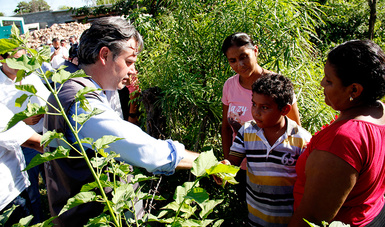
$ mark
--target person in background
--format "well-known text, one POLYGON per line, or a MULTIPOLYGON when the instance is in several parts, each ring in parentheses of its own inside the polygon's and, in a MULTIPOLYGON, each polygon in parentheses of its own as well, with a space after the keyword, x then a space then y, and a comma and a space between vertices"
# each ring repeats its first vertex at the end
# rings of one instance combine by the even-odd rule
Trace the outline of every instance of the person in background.
POLYGON ((64 64, 65 60, 69 59, 68 58, 68 49, 65 49, 61 47, 60 42, 58 38, 54 38, 52 41, 53 47, 53 53, 51 49, 51 64, 54 69, 58 69, 60 66, 64 64))
MULTIPOLYGON (((15 85, 25 85, 29 84, 34 86, 37 91, 38 96, 32 96, 29 101, 40 106, 45 106, 50 93, 42 82, 39 76, 34 73, 24 78, 20 82, 16 82, 16 77, 19 70, 9 67, 7 63, 3 63, 0 72, 0 103, 4 104, 10 110, 15 114, 26 109, 27 101, 25 101, 21 107, 15 106, 16 100, 23 95, 32 95, 32 93, 15 89, 15 85)), ((41 205, 41 201, 39 189, 39 174, 42 174, 44 180, 44 175, 43 166, 41 165, 28 170, 29 181, 31 182, 31 186, 27 190, 28 194, 29 194, 33 210, 34 220, 33 218, 32 223, 38 223, 42 220, 41 205)), ((43 115, 36 115, 23 120, 37 133, 42 134, 43 130, 43 115)), ((27 165, 28 165, 33 158, 38 154, 38 151, 24 146, 22 149, 27 165)), ((5 59, 13 57, 18 58, 25 54, 25 50, 18 50, 12 57, 8 53, 0 55, 0 59, 5 59)))
POLYGON ((23 171, 26 166, 25 159, 20 146, 25 146, 43 153, 42 147, 40 146, 41 136, 23 122, 20 122, 8 130, 3 132, 2 132, 13 114, 4 104, 0 103, 0 164, 1 162, 0 169, 0 214, 2 214, 14 205, 18 206, 13 212, 7 221, 4 226, 7 227, 12 225, 18 223, 20 219, 25 217, 33 213, 28 193, 25 191, 30 184, 27 172, 23 171))
POLYGON ((76 44, 78 44, 77 37, 75 35, 71 35, 69 39, 70 46, 72 46, 76 44))
MULTIPOLYGON (((239 166, 244 158, 247 157, 247 176, 246 197, 249 213, 249 226, 268 226, 283 227, 287 225, 293 212, 293 202, 294 204, 293 191, 294 183, 296 178, 295 165, 298 158, 311 138, 311 134, 286 116, 290 111, 294 92, 292 84, 290 80, 282 75, 275 74, 271 74, 260 77, 252 86, 252 103, 251 112, 254 119, 245 123, 239 130, 231 148, 228 160, 231 164, 239 166)), ((228 163, 225 159, 224 163, 228 163)))
MULTIPOLYGON (((176 169, 190 169, 194 160, 198 157, 198 153, 192 152, 185 149, 184 145, 172 140, 158 140, 148 135, 135 125, 120 118, 110 106, 104 91, 115 91, 124 87, 130 75, 136 74, 135 63, 139 52, 143 47, 142 37, 129 22, 119 17, 105 17, 93 21, 92 26, 81 35, 78 53, 79 66, 89 77, 74 78, 66 82, 58 94, 61 103, 70 119, 73 126, 76 124, 71 117, 75 113, 79 114, 88 113, 80 107, 80 102, 74 102, 74 95, 81 89, 87 86, 102 89, 86 96, 91 108, 97 107, 105 112, 90 118, 82 127, 78 135, 80 139, 88 137, 96 140, 105 135, 112 135, 123 139, 110 144, 105 152, 114 151, 120 155, 119 160, 135 166, 142 167, 148 171, 157 174, 173 174, 176 169)), ((64 158, 50 161, 45 163, 48 197, 51 215, 56 216, 71 197, 78 193, 84 184, 94 181, 93 177, 87 165, 83 159, 68 159, 64 158)), ((103 210, 103 205, 91 202, 75 207, 64 213, 53 221, 59 226, 84 226, 90 218, 99 215, 103 210)), ((62 132, 70 143, 75 142, 74 136, 65 125, 64 118, 57 115, 47 115, 44 119, 45 129, 52 131, 62 132)), ((49 144, 48 149, 52 152, 59 144, 49 144)), ((50 103, 58 107, 52 94, 49 99, 50 103)), ((95 153, 88 144, 84 145, 88 152, 95 153)), ((49 106, 49 111, 54 112, 53 108, 49 106)))
POLYGON ((65 49, 63 51, 65 52, 66 50, 67 54, 67 59, 65 60, 68 60, 69 52, 69 48, 67 44, 67 41, 63 39, 61 40, 60 41, 61 48, 65 49))
POLYGON ((352 40, 339 45, 330 51, 324 69, 324 77, 321 82, 324 92, 325 102, 335 110, 340 111, 338 118, 331 124, 313 136, 304 153, 299 157, 296 169, 298 177, 294 187, 295 211, 289 226, 294 227, 308 226, 303 219, 319 225, 324 221, 330 223, 334 221, 340 221, 351 226, 384 226, 385 220, 384 196, 385 190, 385 105, 379 100, 385 96, 385 53, 378 45, 369 40, 352 40))
MULTIPOLYGON (((230 148, 238 131, 244 123, 253 119, 251 112, 252 84, 260 77, 271 73, 271 71, 265 69, 260 66, 257 61, 258 53, 258 48, 248 34, 244 33, 233 33, 224 40, 222 47, 222 51, 228 60, 231 67, 237 74, 228 79, 223 86, 222 104, 223 110, 222 127, 221 131, 223 152, 225 160, 229 157, 230 148)), ((236 187, 238 196, 240 197, 241 201, 245 201, 246 191, 245 193, 246 167, 246 160, 244 160, 237 174, 236 180, 240 182, 236 187)), ((286 115, 293 120, 300 126, 300 119, 296 99, 294 96, 291 111, 286 115)))

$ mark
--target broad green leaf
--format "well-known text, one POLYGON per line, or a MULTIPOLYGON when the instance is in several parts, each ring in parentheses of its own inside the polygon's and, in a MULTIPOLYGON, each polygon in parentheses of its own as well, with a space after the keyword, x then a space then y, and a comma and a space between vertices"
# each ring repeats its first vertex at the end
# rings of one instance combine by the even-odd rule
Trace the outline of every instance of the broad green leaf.
POLYGON ((162 210, 162 212, 161 210, 156 218, 161 218, 170 212, 167 210, 162 210))
POLYGON ((94 168, 102 168, 107 165, 110 160, 120 156, 117 154, 112 152, 111 154, 110 154, 106 157, 94 157, 91 159, 91 163, 94 168))
POLYGON ((71 74, 70 72, 63 70, 58 70, 57 72, 53 74, 52 79, 53 82, 62 84, 70 78, 71 74))
POLYGON ((212 220, 201 220, 203 221, 199 220, 189 219, 187 220, 185 220, 179 224, 184 227, 195 226, 206 226, 212 222, 212 220))
POLYGON ((77 72, 72 73, 70 78, 87 77, 90 77, 86 75, 84 71, 85 70, 80 69, 80 70, 75 71, 77 72))
POLYGON ((122 139, 118 137, 110 135, 107 135, 100 138, 94 142, 93 146, 94 150, 105 149, 109 147, 108 145, 112 143, 122 139))
POLYGON ((19 226, 21 227, 28 226, 31 221, 32 221, 33 217, 33 215, 29 215, 29 216, 22 218, 18 221, 20 222, 11 226, 14 227, 19 227, 19 226))
POLYGON ((81 192, 77 194, 73 197, 68 200, 67 203, 62 209, 59 214, 59 216, 70 209, 79 205, 90 202, 95 201, 96 201, 97 197, 96 198, 96 193, 92 191, 88 191, 90 192, 81 192))
POLYGON ((196 187, 189 191, 185 198, 193 199, 195 201, 199 204, 203 203, 204 202, 209 199, 209 196, 205 189, 198 187, 196 187))
POLYGON ((16 41, 12 39, 0 39, 0 54, 5 54, 5 53, 13 51, 15 48, 19 47, 19 43, 16 41))
POLYGON ((29 117, 41 114, 45 114, 47 109, 46 106, 39 106, 36 104, 28 103, 27 105, 27 109, 21 112, 17 113, 12 117, 3 131, 7 130, 17 124, 18 122, 23 120, 29 117))
MULTIPOLYGON (((99 179, 102 185, 102 187, 112 187, 113 183, 108 180, 108 176, 105 174, 101 174, 99 177, 99 179)), ((89 191, 91 190, 95 190, 93 189, 98 188, 98 185, 96 181, 95 181, 83 185, 80 191, 83 192, 89 191)))
POLYGON ((15 210, 17 206, 16 205, 12 205, 12 207, 4 211, 3 212, 0 216, 0 224, 2 225, 6 224, 5 223, 11 215, 14 210, 15 210))
POLYGON ((188 219, 192 216, 190 215, 193 215, 197 209, 197 207, 195 206, 193 207, 189 205, 185 204, 183 204, 181 210, 184 213, 180 216, 186 219, 188 219))
POLYGON ((63 133, 59 133, 55 130, 53 131, 48 131, 43 134, 41 140, 41 144, 44 144, 45 146, 49 144, 53 139, 64 139, 64 135, 63 133))
MULTIPOLYGON (((82 139, 79 141, 83 144, 88 144, 93 145, 91 144, 95 141, 93 140, 95 139, 87 137, 82 139)), ((77 144, 77 143, 78 142, 74 143, 77 144)))
POLYGON ((84 227, 109 227, 112 226, 108 223, 110 223, 110 216, 105 213, 103 213, 98 216, 94 218, 90 218, 88 222, 84 227))
MULTIPOLYGON (((345 224, 342 222, 338 221, 334 221, 327 226, 329 227, 350 227, 350 226, 349 224, 345 224)), ((326 226, 324 223, 328 224, 327 223, 323 221, 323 224, 326 226)))
POLYGON ((75 96, 75 101, 78 102, 79 100, 80 104, 80 107, 84 110, 88 112, 92 111, 88 101, 84 95, 88 93, 96 91, 101 89, 99 89, 91 87, 85 87, 80 90, 79 90, 75 96))
POLYGON ((198 177, 202 176, 206 174, 206 169, 208 169, 214 166, 218 163, 218 161, 214 154, 212 150, 206 152, 200 153, 199 157, 194 161, 192 170, 191 171, 194 175, 198 177))
POLYGON ((23 91, 29 92, 33 94, 36 94, 37 92, 37 91, 34 85, 28 84, 24 84, 26 85, 15 85, 16 89, 23 91))
POLYGON ((20 32, 16 25, 14 24, 16 23, 13 23, 11 29, 11 34, 16 37, 19 37, 20 36, 20 32))
POLYGON ((239 171, 240 167, 235 166, 231 165, 227 165, 220 163, 215 164, 217 165, 210 167, 212 168, 206 169, 207 174, 211 175, 219 173, 227 173, 235 176, 238 171, 239 171))
POLYGON ((53 217, 50 217, 50 218, 46 220, 41 223, 36 224, 31 227, 50 227, 55 225, 51 222, 56 218, 58 217, 56 216, 53 217))
MULTIPOLYGON (((185 182, 182 186, 178 186, 174 194, 174 199, 178 204, 182 203, 189 190, 194 186, 194 182, 185 182)), ((197 188, 199 185, 199 183, 197 183, 196 186, 197 188)))
POLYGON ((101 109, 94 108, 91 113, 88 114, 84 114, 72 115, 73 120, 81 125, 82 125, 93 116, 100 114, 104 112, 104 110, 99 110, 101 109))
POLYGON ((217 205, 223 202, 223 199, 219 199, 217 200, 210 200, 203 202, 205 203, 198 204, 201 208, 202 209, 199 215, 202 219, 206 219, 207 217, 213 210, 217 205))
POLYGON ((124 184, 114 189, 116 190, 112 193, 113 195, 112 202, 116 204, 122 201, 125 201, 134 199, 135 195, 135 193, 132 185, 130 184, 124 184))
POLYGON ((19 58, 7 58, 6 61, 7 64, 10 68, 24 70, 28 72, 31 71, 35 70, 41 67, 40 66, 40 65, 36 59, 37 58, 30 58, 25 55, 23 55, 19 58))
MULTIPOLYGON (((145 181, 152 180, 156 180, 159 178, 155 176, 149 176, 142 174, 135 174, 131 180, 132 183, 142 182, 145 181)), ((130 172, 126 172, 127 175, 130 172)))
POLYGON ((15 82, 19 82, 27 76, 27 74, 25 70, 18 70, 16 74, 16 78, 15 82))
POLYGON ((21 107, 25 101, 26 101, 29 96, 26 94, 21 95, 23 96, 18 97, 15 101, 15 107, 21 107))
POLYGON ((162 209, 167 209, 172 210, 176 212, 179 210, 185 213, 184 215, 187 215, 187 218, 193 214, 196 210, 198 208, 194 207, 193 207, 185 203, 181 204, 178 203, 174 201, 161 208, 162 209))
POLYGON ((213 227, 217 227, 221 226, 221 224, 225 221, 222 219, 218 220, 211 226, 213 227))
POLYGON ((85 87, 81 89, 80 89, 75 96, 75 100, 78 101, 79 101, 81 97, 88 93, 95 92, 93 91, 97 91, 100 90, 98 91, 102 90, 94 87, 85 87))
POLYGON ((38 154, 31 160, 29 164, 24 170, 25 171, 26 171, 32 168, 45 162, 57 159, 64 158, 68 157, 69 155, 70 149, 65 148, 61 146, 59 146, 52 152, 46 152, 42 154, 38 154))

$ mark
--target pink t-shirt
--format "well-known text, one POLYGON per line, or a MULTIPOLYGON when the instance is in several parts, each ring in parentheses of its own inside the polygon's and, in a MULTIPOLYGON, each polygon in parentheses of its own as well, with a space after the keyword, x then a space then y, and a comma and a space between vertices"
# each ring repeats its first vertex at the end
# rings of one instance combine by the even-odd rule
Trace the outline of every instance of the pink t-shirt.
POLYGON ((223 93, 222 100, 223 104, 229 106, 227 117, 229 123, 232 128, 233 132, 233 139, 235 138, 236 134, 241 127, 244 123, 253 119, 251 112, 252 102, 252 91, 241 86, 239 80, 239 74, 236 74, 228 79, 225 83, 223 87, 223 93))
POLYGON ((378 125, 358 120, 350 120, 348 121, 342 121, 332 124, 321 131, 312 138, 307 148, 297 161, 296 170, 298 176, 294 188, 294 210, 298 207, 303 196, 306 179, 305 170, 306 161, 311 152, 316 149, 330 152, 344 160, 359 172, 359 177, 355 185, 342 206, 334 220, 341 221, 352 226, 364 226, 371 222, 379 213, 384 205, 385 181, 385 125, 378 125))

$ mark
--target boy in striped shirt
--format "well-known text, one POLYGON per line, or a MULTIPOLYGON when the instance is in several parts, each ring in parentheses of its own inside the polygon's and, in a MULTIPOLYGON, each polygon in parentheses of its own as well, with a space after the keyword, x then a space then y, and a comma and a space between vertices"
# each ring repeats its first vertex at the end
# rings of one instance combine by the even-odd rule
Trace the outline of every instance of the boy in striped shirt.
POLYGON ((293 212, 293 188, 296 178, 295 165, 298 157, 304 150, 306 145, 310 140, 311 134, 291 120, 285 115, 290 111, 292 101, 294 94, 293 85, 289 79, 279 74, 271 74, 260 78, 252 85, 252 110, 253 120, 245 123, 239 131, 231 147, 228 160, 231 164, 239 166, 243 158, 247 157, 247 174, 246 197, 249 213, 249 224, 252 226, 273 226, 277 227, 284 226, 288 224, 293 212))

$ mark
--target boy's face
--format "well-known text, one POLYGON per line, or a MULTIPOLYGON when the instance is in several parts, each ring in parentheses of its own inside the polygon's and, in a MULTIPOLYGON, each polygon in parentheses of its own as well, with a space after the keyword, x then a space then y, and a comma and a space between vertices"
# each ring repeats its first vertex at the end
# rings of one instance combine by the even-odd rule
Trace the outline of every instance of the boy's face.
POLYGON ((259 128, 270 128, 281 125, 285 123, 284 117, 286 114, 284 110, 280 110, 279 111, 278 106, 272 97, 266 95, 260 94, 253 92, 252 97, 252 115, 259 128))

